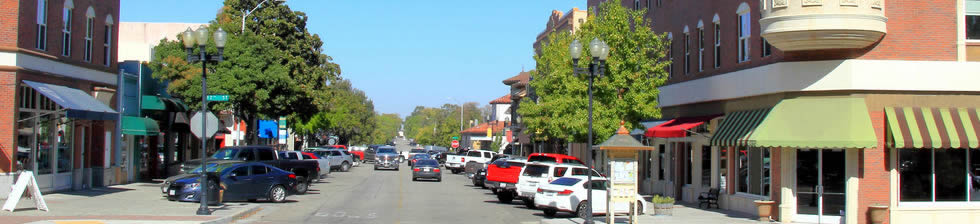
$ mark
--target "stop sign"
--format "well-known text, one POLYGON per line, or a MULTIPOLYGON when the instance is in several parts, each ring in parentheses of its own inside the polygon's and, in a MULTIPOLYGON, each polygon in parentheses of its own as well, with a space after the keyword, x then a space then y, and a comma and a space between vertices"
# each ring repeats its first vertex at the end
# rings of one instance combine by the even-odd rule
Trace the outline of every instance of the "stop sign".
POLYGON ((459 141, 457 140, 453 140, 451 143, 451 147, 454 148, 458 148, 459 146, 459 141))

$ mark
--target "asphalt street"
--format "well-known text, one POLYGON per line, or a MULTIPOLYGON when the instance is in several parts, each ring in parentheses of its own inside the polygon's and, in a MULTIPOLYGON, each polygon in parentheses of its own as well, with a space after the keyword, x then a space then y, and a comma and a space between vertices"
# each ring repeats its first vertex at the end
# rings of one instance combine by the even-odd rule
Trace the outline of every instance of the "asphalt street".
POLYGON ((334 172, 324 182, 313 185, 309 194, 288 197, 286 204, 263 203, 264 209, 244 223, 358 223, 505 223, 538 223, 544 215, 538 210, 528 209, 516 202, 512 204, 501 204, 489 191, 472 186, 470 181, 465 176, 448 173, 444 174, 442 182, 428 181, 412 182, 411 171, 404 163, 399 171, 378 170, 374 172, 372 164, 364 164, 346 173, 334 172))

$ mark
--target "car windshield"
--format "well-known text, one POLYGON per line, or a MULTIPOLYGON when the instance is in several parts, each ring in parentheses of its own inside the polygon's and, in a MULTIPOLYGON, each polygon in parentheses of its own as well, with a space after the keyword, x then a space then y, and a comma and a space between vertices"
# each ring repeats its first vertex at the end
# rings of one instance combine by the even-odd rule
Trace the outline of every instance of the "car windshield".
POLYGON ((422 149, 413 149, 409 152, 412 153, 423 153, 426 152, 422 149))
POLYGON ((528 165, 525 169, 523 176, 538 177, 545 177, 547 174, 548 170, 548 166, 542 165, 528 165))
POLYGON ((439 163, 434 160, 421 160, 416 163, 416 166, 425 167, 438 167, 439 163))
POLYGON ((215 159, 230 160, 235 159, 235 155, 237 155, 239 151, 242 151, 240 149, 236 148, 225 148, 227 149, 222 149, 215 153, 211 158, 215 159))
POLYGON ((425 159, 430 157, 426 154, 417 154, 412 157, 414 159, 425 159))
POLYGON ((381 148, 376 152, 379 154, 386 154, 384 153, 396 154, 395 149, 391 148, 381 148))
MULTIPOLYGON (((572 175, 575 176, 585 176, 587 175, 586 170, 586 168, 573 168, 572 171, 572 175)), ((597 171, 593 170, 592 171, 592 176, 601 176, 597 171)))
POLYGON ((560 178, 558 179, 553 181, 549 184, 557 185, 568 186, 572 186, 580 182, 581 180, 577 178, 560 178))
POLYGON ((562 163, 570 164, 574 164, 585 165, 582 161, 575 159, 569 159, 565 158, 567 159, 562 159, 562 163))
POLYGON ((507 166, 517 167, 520 168, 524 167, 525 164, 521 162, 507 162, 507 166))
MULTIPOLYGON (((209 163, 208 166, 207 172, 219 172, 231 166, 232 165, 227 164, 223 164, 209 163)), ((201 168, 199 165, 198 167, 191 171, 191 173, 199 173, 201 172, 201 168)))
POLYGON ((538 156, 532 156, 528 158, 528 162, 542 162, 555 163, 556 161, 557 160, 553 157, 546 156, 540 155, 536 155, 538 156))

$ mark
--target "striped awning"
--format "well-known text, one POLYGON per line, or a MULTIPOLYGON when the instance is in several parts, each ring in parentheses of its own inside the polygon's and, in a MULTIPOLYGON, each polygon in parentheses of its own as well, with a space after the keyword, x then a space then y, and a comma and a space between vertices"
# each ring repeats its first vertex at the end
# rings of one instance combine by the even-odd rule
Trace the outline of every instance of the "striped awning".
POLYGON ((710 140, 712 146, 732 146, 747 145, 748 138, 751 134, 765 118, 771 110, 773 108, 763 108, 765 109, 760 109, 744 111, 739 111, 728 114, 715 133, 710 140))
POLYGON ((891 145, 895 148, 977 148, 980 143, 980 118, 976 108, 934 108, 912 107, 885 107, 890 132, 892 137, 891 145))

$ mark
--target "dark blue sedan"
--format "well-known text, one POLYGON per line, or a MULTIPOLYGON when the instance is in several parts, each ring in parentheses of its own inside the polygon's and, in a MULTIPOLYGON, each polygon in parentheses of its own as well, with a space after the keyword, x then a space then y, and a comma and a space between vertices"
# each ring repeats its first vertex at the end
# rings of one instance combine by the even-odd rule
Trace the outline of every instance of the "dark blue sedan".
MULTIPOLYGON (((252 162, 209 163, 207 171, 209 175, 208 181, 208 198, 211 203, 218 202, 218 185, 221 185, 224 190, 222 201, 251 201, 259 199, 268 199, 274 202, 283 202, 288 195, 294 194, 297 181, 294 173, 285 171, 262 163, 252 162)), ((175 180, 166 189, 168 200, 200 202, 200 176, 195 175, 175 180)), ((200 167, 192 172, 200 174, 200 167)))

